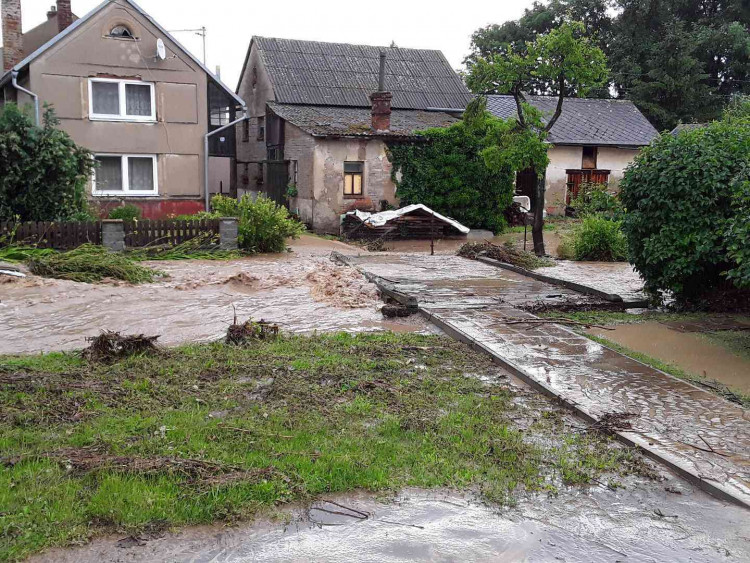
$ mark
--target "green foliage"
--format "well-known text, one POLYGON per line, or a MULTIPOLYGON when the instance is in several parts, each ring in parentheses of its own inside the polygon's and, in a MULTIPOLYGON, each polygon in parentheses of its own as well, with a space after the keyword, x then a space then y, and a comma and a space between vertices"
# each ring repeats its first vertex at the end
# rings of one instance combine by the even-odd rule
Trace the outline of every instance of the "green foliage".
POLYGON ((565 235, 558 250, 558 254, 561 258, 582 261, 625 261, 627 257, 627 242, 622 231, 622 225, 620 221, 614 221, 598 215, 590 215, 585 218, 582 223, 576 226, 570 234, 565 235))
POLYGON ((138 206, 131 204, 121 205, 110 210, 108 217, 110 219, 118 219, 126 221, 134 221, 140 219, 142 215, 142 210, 138 206))
POLYGON ((18 215, 21 221, 53 221, 70 219, 78 212, 86 210, 86 185, 93 171, 93 160, 89 151, 76 145, 66 133, 57 128, 58 122, 51 108, 45 108, 42 127, 36 127, 31 117, 14 104, 8 103, 0 108, 0 220, 11 220, 18 215))
POLYGON ((580 184, 577 196, 571 200, 570 206, 575 210, 577 217, 582 218, 593 215, 598 215, 610 220, 621 221, 624 214, 624 209, 618 197, 615 193, 609 192, 606 184, 584 182, 580 184))
POLYGON ((750 175, 747 168, 734 184, 732 196, 732 215, 728 222, 725 236, 728 256, 733 264, 727 272, 727 276, 738 288, 750 289, 750 175))
POLYGON ((0 262, 7 262, 11 263, 22 262, 26 262, 34 258, 37 258, 52 255, 56 253, 54 249, 41 248, 30 246, 9 245, 0 248, 0 262))
POLYGON ((287 186, 287 191, 286 189, 285 197, 288 199, 294 198, 298 196, 298 188, 296 184, 292 183, 287 186))
POLYGON ((201 211, 194 214, 186 214, 174 216, 173 219, 183 221, 196 221, 208 219, 216 219, 221 215, 211 212, 201 211))
POLYGON ((738 178, 746 179, 746 165, 750 151, 750 121, 721 121, 699 129, 683 131, 677 136, 664 134, 641 152, 627 171, 621 183, 621 198, 627 210, 624 226, 632 262, 645 279, 648 289, 655 293, 667 290, 686 301, 721 288, 725 283, 724 272, 731 271, 732 281, 740 285, 742 279, 746 279, 747 233, 747 211, 746 187, 738 186, 738 178))
POLYGON ((304 232, 305 226, 290 217, 287 209, 283 206, 278 205, 270 199, 262 195, 254 199, 249 194, 238 199, 217 195, 212 198, 211 205, 214 215, 218 217, 237 217, 239 233, 238 239, 239 247, 249 252, 274 253, 286 251, 286 238, 297 238, 304 232))
POLYGON ((608 72, 606 58, 603 52, 585 33, 585 26, 580 22, 566 22, 546 33, 537 35, 533 41, 513 50, 486 58, 478 58, 472 65, 467 81, 468 86, 476 93, 494 92, 509 93, 523 101, 523 93, 533 89, 540 81, 550 84, 547 92, 557 96, 573 92, 580 96, 586 96, 589 92, 606 84, 608 72))
MULTIPOLYGON (((683 0, 559 0, 538 1, 518 20, 478 29, 472 37, 472 51, 465 61, 470 75, 478 60, 526 52, 527 43, 571 21, 581 21, 584 26, 583 33, 605 53, 612 70, 612 80, 607 87, 591 89, 588 95, 608 98, 613 90, 620 97, 631 99, 659 129, 672 129, 677 123, 703 122, 717 118, 730 97, 738 93, 750 93, 750 11, 743 0, 730 0, 726 2, 687 2, 683 0)), ((525 92, 546 94, 554 90, 554 83, 544 76, 528 82, 525 92)), ((509 93, 505 87, 474 90, 482 93, 509 93)), ((565 95, 581 95, 575 88, 568 88, 565 95)))
POLYGON ((725 109, 722 118, 725 121, 740 120, 745 120, 750 119, 750 95, 736 95, 732 99, 725 109))
POLYGON ((502 212, 513 202, 513 177, 511 168, 506 165, 495 166, 491 169, 486 166, 483 151, 487 148, 486 139, 488 132, 499 121, 486 114, 469 126, 465 121, 446 128, 426 130, 423 134, 426 142, 407 144, 390 144, 388 154, 393 166, 392 178, 397 185, 397 190, 403 205, 422 203, 438 212, 451 217, 471 228, 482 228, 501 233, 506 224, 502 212))
POLYGON ((112 252, 101 246, 86 244, 74 250, 67 252, 34 257, 28 262, 30 270, 33 274, 41 276, 88 283, 95 283, 107 278, 122 280, 135 284, 152 282, 161 273, 138 264, 125 254, 112 252))

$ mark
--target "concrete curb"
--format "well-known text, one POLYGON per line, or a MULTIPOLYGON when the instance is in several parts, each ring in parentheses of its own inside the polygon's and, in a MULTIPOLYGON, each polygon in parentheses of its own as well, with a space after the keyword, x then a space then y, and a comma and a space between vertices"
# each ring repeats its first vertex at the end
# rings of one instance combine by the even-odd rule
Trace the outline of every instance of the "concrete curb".
MULTIPOLYGON (((648 439, 638 434, 618 430, 614 435, 622 443, 631 447, 637 447, 648 457, 672 470, 692 484, 720 499, 750 509, 750 496, 745 495, 741 496, 721 483, 704 479, 681 464, 679 459, 655 448, 650 445, 648 439)), ((554 390, 536 379, 511 362, 507 360, 451 324, 436 317, 428 310, 420 307, 419 311, 428 320, 447 334, 455 339, 465 343, 473 349, 489 354, 493 361, 538 391, 551 398, 573 411, 577 416, 590 423, 595 423, 599 420, 583 410, 576 402, 564 398, 554 390)))
POLYGON ((622 296, 616 294, 612 294, 587 286, 574 282, 548 276, 523 268, 478 255, 476 260, 486 264, 511 271, 547 283, 560 286, 585 294, 592 295, 613 303, 621 303, 627 308, 646 308, 648 304, 647 300, 635 301, 625 301, 622 296))

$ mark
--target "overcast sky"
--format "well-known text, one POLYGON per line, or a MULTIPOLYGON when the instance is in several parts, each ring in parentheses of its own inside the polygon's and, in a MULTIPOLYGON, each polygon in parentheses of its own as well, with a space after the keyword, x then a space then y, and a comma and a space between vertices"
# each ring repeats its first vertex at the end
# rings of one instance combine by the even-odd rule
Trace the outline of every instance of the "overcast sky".
MULTIPOLYGON (((213 70, 217 64, 221 66, 223 79, 230 87, 235 88, 250 38, 254 35, 283 38, 378 45, 388 45, 393 41, 401 47, 441 49, 452 65, 458 69, 469 48, 471 33, 479 27, 518 18, 533 0, 468 0, 461 3, 442 4, 433 0, 375 0, 355 2, 348 0, 322 0, 318 2, 307 0, 138 0, 138 4, 168 30, 207 27, 207 65, 213 70)), ((22 0, 23 27, 26 31, 45 20, 47 10, 56 0, 22 0)), ((202 58, 201 38, 191 33, 175 33, 174 37, 198 57, 202 58)), ((72 0, 73 12, 82 17, 102 0, 72 0)))

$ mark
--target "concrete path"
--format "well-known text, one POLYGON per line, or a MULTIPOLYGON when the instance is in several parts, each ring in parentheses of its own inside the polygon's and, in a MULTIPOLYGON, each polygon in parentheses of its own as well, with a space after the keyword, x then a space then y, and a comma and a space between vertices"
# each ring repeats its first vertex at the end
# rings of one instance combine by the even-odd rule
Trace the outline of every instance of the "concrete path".
POLYGON ((349 257, 350 262, 366 272, 389 281, 400 291, 417 298, 421 311, 446 332, 488 352, 516 374, 543 391, 558 398, 587 418, 598 421, 612 413, 630 413, 632 428, 618 431, 621 439, 641 447, 646 453, 671 467, 709 492, 750 507, 750 412, 710 393, 622 355, 557 324, 513 324, 518 320, 537 318, 516 307, 534 302, 553 303, 566 298, 580 300, 586 298, 570 290, 527 278, 519 274, 455 256, 380 255, 349 257))

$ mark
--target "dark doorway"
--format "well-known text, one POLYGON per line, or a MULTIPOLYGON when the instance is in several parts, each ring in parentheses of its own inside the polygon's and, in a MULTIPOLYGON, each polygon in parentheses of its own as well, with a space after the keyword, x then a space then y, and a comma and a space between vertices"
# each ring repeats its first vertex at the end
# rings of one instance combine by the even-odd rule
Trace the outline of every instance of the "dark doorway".
POLYGON ((266 181, 266 195, 275 202, 280 205, 288 206, 288 201, 285 196, 289 182, 289 177, 288 173, 289 167, 289 161, 266 161, 267 170, 266 181))
POLYGON ((532 211, 534 208, 536 199, 535 194, 536 190, 537 176, 533 169, 527 169, 517 173, 515 195, 520 196, 526 196, 530 198, 531 206, 532 211))

